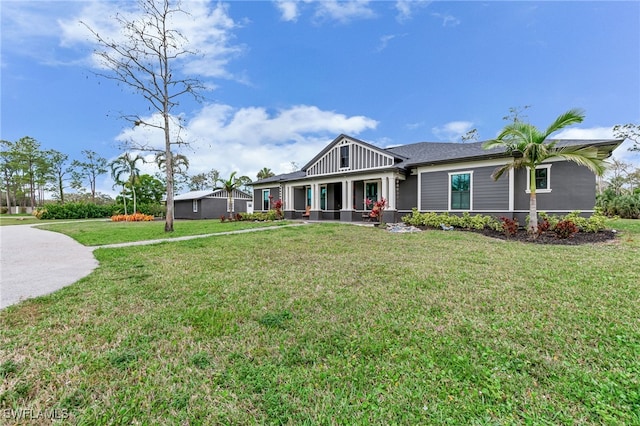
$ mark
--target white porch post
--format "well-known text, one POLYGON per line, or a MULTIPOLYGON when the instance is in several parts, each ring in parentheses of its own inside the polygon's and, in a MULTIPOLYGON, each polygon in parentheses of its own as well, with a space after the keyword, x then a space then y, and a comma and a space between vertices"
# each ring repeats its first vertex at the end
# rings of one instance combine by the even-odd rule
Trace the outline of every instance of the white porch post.
POLYGON ((396 181, 395 177, 391 177, 393 178, 390 178, 389 193, 388 202, 389 203, 388 208, 392 210, 396 210, 396 181))
POLYGON ((384 176, 383 176, 381 180, 381 198, 389 199, 388 192, 388 177, 384 176))
POLYGON ((318 184, 314 182, 311 186, 312 190, 312 199, 311 210, 318 210, 319 208, 319 195, 318 184))
POLYGON ((345 180, 341 182, 342 190, 342 201, 341 199, 342 206, 341 210, 348 210, 348 185, 348 180, 345 180))

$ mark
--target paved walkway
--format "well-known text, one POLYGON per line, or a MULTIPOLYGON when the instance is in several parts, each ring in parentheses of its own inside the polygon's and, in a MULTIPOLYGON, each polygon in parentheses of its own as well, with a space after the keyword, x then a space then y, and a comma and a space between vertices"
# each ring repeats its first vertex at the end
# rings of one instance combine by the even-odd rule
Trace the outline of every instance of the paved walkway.
POLYGON ((0 226, 0 309, 4 308, 25 299, 50 293, 75 282, 91 273, 98 266, 98 262, 93 256, 93 249, 80 244, 68 236, 58 233, 35 228, 30 225, 14 225, 12 226, 0 226))
POLYGON ((87 247, 62 234, 37 228, 31 225, 0 226, 0 309, 30 298, 48 294, 69 285, 90 274, 99 264, 92 254, 96 248, 114 248, 171 242, 238 233, 256 232, 280 228, 306 225, 302 222, 289 225, 249 229, 211 234, 199 235, 87 247))

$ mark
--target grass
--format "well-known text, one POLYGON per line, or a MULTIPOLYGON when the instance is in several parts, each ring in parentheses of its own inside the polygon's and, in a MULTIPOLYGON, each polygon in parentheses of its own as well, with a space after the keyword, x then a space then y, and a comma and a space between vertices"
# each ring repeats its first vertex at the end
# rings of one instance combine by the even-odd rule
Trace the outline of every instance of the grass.
POLYGON ((640 344, 638 259, 640 236, 636 222, 620 221, 621 236, 616 243, 590 246, 545 246, 493 240, 473 233, 431 231, 413 234, 391 234, 372 228, 324 224, 139 247, 95 250, 101 265, 93 274, 54 294, 21 303, 0 312, 0 407, 64 411, 78 424, 626 424, 640 424, 640 344))
POLYGON ((273 222, 222 222, 218 219, 210 220, 174 220, 174 233, 164 233, 164 221, 140 222, 82 221, 76 221, 69 223, 45 224, 40 228, 66 234, 84 245, 92 246, 148 240, 172 238, 195 235, 209 234, 261 227, 278 226, 287 223, 283 221, 273 222))
POLYGON ((0 214, 0 226, 19 225, 27 225, 55 222, 52 220, 38 220, 35 216, 28 214, 14 214, 10 215, 4 214, 0 214))

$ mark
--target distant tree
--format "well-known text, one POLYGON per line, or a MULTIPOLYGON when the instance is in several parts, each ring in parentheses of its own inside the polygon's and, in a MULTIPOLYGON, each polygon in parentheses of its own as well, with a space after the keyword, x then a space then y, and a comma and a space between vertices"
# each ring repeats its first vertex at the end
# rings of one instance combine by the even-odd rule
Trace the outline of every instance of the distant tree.
POLYGON ((83 150, 84 161, 76 160, 72 161, 72 168, 73 166, 71 187, 77 189, 83 188, 84 182, 89 182, 91 197, 91 202, 96 203, 96 185, 98 177, 107 173, 108 171, 108 163, 107 159, 102 157, 94 151, 90 150, 83 150))
MULTIPOLYGON (((12 191, 15 191, 16 184, 15 180, 17 173, 17 167, 15 161, 14 143, 6 140, 0 140, 0 165, 2 176, 2 186, 5 193, 6 205, 9 211, 11 211, 11 198, 12 191)), ((15 194, 13 198, 15 201, 15 194)))
POLYGON ((216 186, 215 190, 221 189, 227 191, 228 201, 228 205, 229 217, 233 218, 234 203, 233 202, 233 192, 241 187, 246 180, 250 178, 246 177, 247 176, 236 177, 237 172, 233 171, 228 179, 218 179, 218 186, 216 186))
POLYGON ((190 177, 188 185, 191 191, 198 191, 202 190, 213 189, 217 186, 220 176, 220 172, 216 169, 212 169, 211 171, 204 173, 200 173, 196 175, 190 177))
POLYGON ((640 151, 640 124, 627 123, 629 124, 617 125, 613 128, 614 137, 622 139, 627 139, 632 141, 632 146, 628 148, 631 151, 640 151))
POLYGON ((290 171, 293 172, 299 171, 301 168, 295 161, 291 161, 290 164, 290 171))
POLYGON ((526 105, 522 107, 518 106, 509 108, 509 114, 503 117, 502 120, 509 121, 514 123, 521 122, 526 122, 528 116, 523 114, 527 109, 531 108, 531 105, 526 105))
POLYGON ((68 181, 67 176, 71 175, 73 170, 72 167, 68 163, 68 155, 67 155, 55 150, 50 150, 45 152, 50 168, 51 177, 53 182, 52 191, 63 205, 65 201, 64 196, 65 182, 68 181))
POLYGON ((36 206, 36 185, 39 179, 41 168, 44 158, 44 154, 40 147, 40 143, 31 137, 25 136, 17 141, 14 145, 12 151, 13 159, 18 171, 19 177, 21 178, 20 183, 28 185, 28 190, 30 205, 33 210, 36 206))
POLYGON ((506 172, 512 169, 528 168, 529 186, 530 193, 529 232, 536 237, 538 228, 537 213, 536 186, 536 168, 546 160, 554 158, 561 158, 587 167, 598 176, 602 175, 605 169, 604 159, 595 147, 578 148, 574 147, 556 148, 556 142, 547 140, 550 135, 567 126, 582 122, 584 118, 584 111, 577 109, 572 109, 562 114, 543 132, 531 124, 520 121, 515 121, 505 127, 496 139, 488 141, 483 144, 483 149, 490 149, 496 147, 506 148, 507 153, 514 156, 514 160, 495 170, 492 176, 494 180, 498 179, 506 172))
POLYGON ((266 167, 263 167, 257 174, 257 179, 264 179, 275 176, 275 172, 274 174, 271 169, 266 167))
POLYGON ((135 180, 135 191, 137 198, 138 204, 161 204, 163 196, 165 192, 165 186, 160 180, 148 174, 142 174, 135 180))
MULTIPOLYGON (((188 176, 187 172, 189 165, 188 158, 182 154, 173 154, 174 167, 173 171, 174 175, 174 193, 178 193, 182 185, 188 181, 188 176)), ((164 152, 158 152, 155 156, 155 161, 159 169, 162 173, 156 176, 163 184, 166 188, 166 156, 164 152)))
POLYGON ((462 143, 473 142, 477 142, 478 140, 478 133, 477 129, 471 129, 463 135, 461 137, 461 141, 462 143))
MULTIPOLYGON (((179 104, 179 99, 182 95, 189 94, 199 100, 202 96, 198 93, 206 88, 201 81, 193 78, 180 78, 175 65, 189 55, 196 54, 187 49, 187 40, 174 26, 178 21, 177 16, 186 12, 182 10, 179 3, 173 8, 168 0, 139 0, 138 4, 142 13, 141 18, 133 19, 119 13, 115 18, 124 37, 124 42, 105 38, 83 21, 86 28, 93 34, 99 47, 95 52, 103 68, 111 72, 98 75, 130 87, 145 99, 150 109, 162 117, 161 125, 147 120, 137 114, 122 117, 137 126, 144 126, 162 130, 164 134, 165 169, 166 175, 166 209, 165 232, 174 232, 174 162, 172 148, 185 142, 179 136, 181 125, 172 113, 179 104), (178 128, 177 137, 172 131, 174 126, 178 128)), ((143 150, 152 150, 147 146, 133 145, 133 147, 143 150)))
POLYGON ((133 213, 136 213, 137 209, 136 190, 135 192, 136 182, 138 179, 140 171, 137 166, 138 161, 144 163, 144 158, 137 154, 134 156, 128 153, 125 153, 110 163, 111 175, 115 182, 123 187, 122 191, 125 214, 127 214, 126 197, 127 184, 132 192, 133 200, 133 213))

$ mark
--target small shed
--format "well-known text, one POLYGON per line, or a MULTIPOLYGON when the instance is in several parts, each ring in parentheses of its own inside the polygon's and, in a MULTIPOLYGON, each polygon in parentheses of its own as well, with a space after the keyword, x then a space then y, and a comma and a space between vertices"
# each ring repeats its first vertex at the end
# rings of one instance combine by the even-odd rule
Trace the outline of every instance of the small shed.
POLYGON ((229 201, 228 192, 222 189, 214 190, 194 191, 179 195, 174 197, 174 217, 177 219, 206 219, 219 218, 223 216, 229 216, 229 211, 236 213, 243 213, 252 210, 252 196, 236 189, 233 193, 232 205, 229 207, 229 201))

